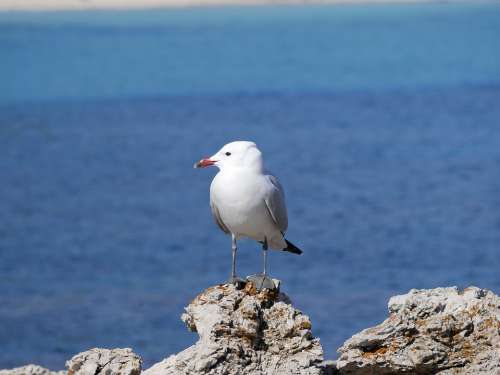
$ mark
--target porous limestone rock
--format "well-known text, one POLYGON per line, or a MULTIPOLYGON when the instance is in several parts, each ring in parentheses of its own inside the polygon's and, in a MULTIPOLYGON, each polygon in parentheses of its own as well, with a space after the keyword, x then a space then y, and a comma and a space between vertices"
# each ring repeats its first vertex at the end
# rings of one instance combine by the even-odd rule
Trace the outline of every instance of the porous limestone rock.
POLYGON ((34 364, 30 364, 24 366, 6 370, 0 370, 0 375, 64 375, 66 371, 53 371, 43 367, 34 364))
POLYGON ((199 375, 203 374, 246 375, 282 374, 293 375, 317 375, 324 374, 326 365, 322 363, 323 359, 323 350, 318 340, 313 337, 310 330, 311 324, 309 318, 291 306, 289 298, 278 291, 265 290, 258 292, 250 281, 241 290, 232 285, 221 285, 209 288, 195 298, 181 317, 189 329, 199 334, 199 339, 196 344, 175 355, 169 357, 145 371, 142 375, 167 375, 180 374, 199 375))
POLYGON ((66 362, 66 366, 68 370, 67 375, 139 375, 141 372, 142 359, 129 348, 119 349, 108 349, 94 348, 76 355, 66 362))
POLYGON ((368 375, 406 374, 461 375, 469 374, 488 375, 500 375, 500 297, 489 291, 473 287, 460 291, 456 288, 440 288, 428 290, 412 290, 407 294, 391 298, 389 302, 390 317, 379 325, 356 334, 339 349, 340 357, 337 361, 323 361, 323 351, 318 339, 312 336, 309 318, 293 307, 288 297, 277 290, 257 291, 250 282, 241 289, 231 285, 221 285, 209 288, 195 298, 181 318, 189 328, 201 336, 195 345, 158 363, 141 374, 141 358, 129 349, 93 349, 76 355, 66 363, 68 371, 55 372, 36 365, 29 365, 9 370, 0 370, 0 375, 214 375, 368 375))
POLYGON ((347 340, 339 350, 340 357, 336 365, 341 374, 367 375, 372 374, 380 375, 391 374, 429 374, 450 375, 469 374, 500 375, 500 298, 490 291, 472 287, 460 291, 455 287, 426 290, 411 290, 408 294, 392 297, 388 305, 390 316, 380 325, 366 329, 347 340))

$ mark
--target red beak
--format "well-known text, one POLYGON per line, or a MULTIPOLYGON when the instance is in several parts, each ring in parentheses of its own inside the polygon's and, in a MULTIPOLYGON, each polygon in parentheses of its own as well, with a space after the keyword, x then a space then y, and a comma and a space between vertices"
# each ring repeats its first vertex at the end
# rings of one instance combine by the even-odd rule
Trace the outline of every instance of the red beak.
POLYGON ((204 158, 206 159, 202 159, 194 165, 194 168, 203 168, 211 166, 215 164, 217 162, 208 158, 204 158))

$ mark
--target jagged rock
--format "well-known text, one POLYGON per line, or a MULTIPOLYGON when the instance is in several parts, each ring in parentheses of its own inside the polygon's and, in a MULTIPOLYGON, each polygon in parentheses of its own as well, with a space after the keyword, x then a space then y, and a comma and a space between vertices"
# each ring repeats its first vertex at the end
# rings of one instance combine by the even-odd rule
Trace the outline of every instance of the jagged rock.
POLYGON ((76 355, 66 362, 66 366, 68 369, 67 375, 139 375, 141 372, 142 359, 129 348, 119 349, 108 349, 94 348, 76 355))
MULTIPOLYGON (((162 361, 145 371, 142 375, 271 375, 336 375, 340 374, 367 375, 406 374, 463 375, 467 374, 500 375, 500 298, 489 291, 473 287, 460 291, 456 288, 440 288, 429 290, 412 290, 407 294, 391 298, 389 302, 390 317, 379 325, 356 334, 339 349, 341 356, 337 361, 323 361, 323 351, 318 339, 312 337, 310 319, 294 308, 286 295, 276 290, 257 291, 250 282, 242 289, 229 285, 221 285, 207 289, 193 300, 182 317, 189 329, 198 332, 200 339, 195 345, 162 361)), ((141 358, 129 349, 92 349, 76 355, 66 363, 69 372, 55 372, 36 365, 29 365, 9 370, 0 370, 0 375, 141 375, 141 358)))
POLYGON ((391 374, 431 374, 448 375, 469 374, 500 375, 500 298, 490 291, 472 287, 459 291, 456 287, 425 290, 411 290, 408 294, 392 297, 388 305, 390 316, 380 325, 364 330, 345 342, 338 351, 342 354, 337 362, 337 367, 341 374, 353 374, 357 375, 374 374, 378 375, 391 374))
POLYGON ((0 370, 0 375, 65 375, 65 371, 53 371, 43 367, 34 364, 30 364, 24 366, 6 370, 0 370))
POLYGON ((311 324, 309 318, 291 306, 287 296, 277 291, 266 290, 258 292, 250 282, 241 290, 232 285, 222 285, 209 288, 195 298, 186 309, 186 313, 182 315, 182 319, 190 330, 197 332, 200 337, 197 343, 183 351, 164 360, 145 371, 143 375, 197 374, 246 375, 283 374, 319 375, 324 373, 323 350, 318 340, 313 337, 310 330, 311 324))
POLYGON ((338 375, 340 374, 337 368, 337 364, 336 361, 332 360, 325 360, 321 365, 322 371, 322 375, 338 375))

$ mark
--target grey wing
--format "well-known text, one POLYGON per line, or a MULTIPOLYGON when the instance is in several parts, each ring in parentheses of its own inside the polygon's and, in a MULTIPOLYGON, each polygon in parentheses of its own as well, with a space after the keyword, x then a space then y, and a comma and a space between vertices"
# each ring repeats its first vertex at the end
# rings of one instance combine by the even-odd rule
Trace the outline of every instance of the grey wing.
POLYGON ((285 201, 284 190, 283 188, 275 176, 270 174, 266 176, 271 184, 271 188, 265 199, 266 206, 273 220, 277 225, 280 231, 283 233, 287 230, 288 225, 288 221, 287 212, 285 201))
POLYGON ((219 227, 220 229, 226 233, 230 233, 229 229, 226 227, 221 218, 220 215, 219 211, 216 205, 211 200, 210 203, 212 214, 216 223, 219 227))

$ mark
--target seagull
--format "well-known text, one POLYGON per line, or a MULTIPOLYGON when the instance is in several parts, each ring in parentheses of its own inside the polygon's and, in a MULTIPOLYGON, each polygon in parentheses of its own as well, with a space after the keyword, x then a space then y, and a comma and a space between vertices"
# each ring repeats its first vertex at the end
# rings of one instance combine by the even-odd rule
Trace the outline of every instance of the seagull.
POLYGON ((216 223, 222 231, 231 236, 232 250, 232 270, 229 282, 237 285, 244 282, 236 276, 236 262, 237 240, 243 237, 253 239, 262 244, 263 256, 263 273, 247 277, 259 289, 274 289, 274 283, 267 273, 267 252, 269 248, 299 254, 303 253, 300 249, 287 240, 284 236, 288 226, 288 219, 284 191, 277 178, 264 168, 262 154, 254 142, 244 141, 236 141, 227 144, 211 157, 202 159, 193 166, 197 168, 204 168, 215 165, 219 169, 210 186, 210 203, 212 214, 216 223))

